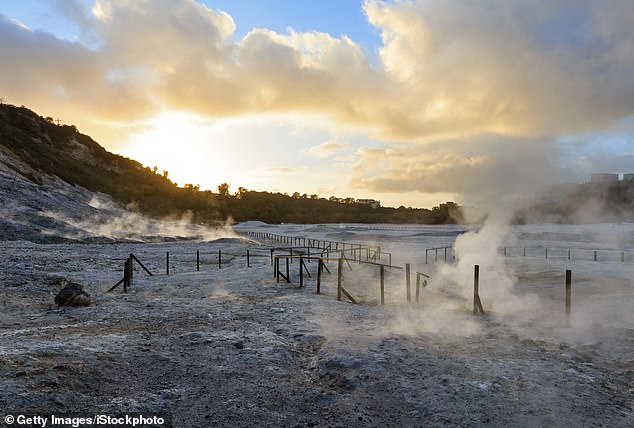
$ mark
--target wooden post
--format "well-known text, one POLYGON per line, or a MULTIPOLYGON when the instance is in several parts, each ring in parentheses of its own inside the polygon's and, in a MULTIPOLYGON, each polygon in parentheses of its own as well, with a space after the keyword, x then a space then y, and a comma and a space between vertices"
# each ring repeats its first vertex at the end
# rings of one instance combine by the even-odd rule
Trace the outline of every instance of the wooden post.
POLYGON ((128 285, 131 286, 132 284, 134 272, 133 265, 134 256, 131 252, 129 255, 128 261, 129 265, 129 281, 128 285))
POLYGON ((290 283, 290 279, 289 264, 289 259, 290 258, 286 257, 286 275, 287 283, 290 283))
POLYGON ((420 274, 417 273, 416 276, 416 300, 417 304, 419 302, 420 290, 420 274))
POLYGON ((437 262, 438 258, 438 248, 435 248, 435 262, 437 262))
POLYGON ((340 257, 338 260, 338 274, 337 295, 337 300, 341 300, 341 297, 342 291, 341 291, 343 279, 343 258, 340 257))
POLYGON ((279 283, 279 273, 280 275, 279 268, 279 257, 276 257, 274 260, 274 266, 276 281, 277 282, 279 283))
POLYGON ((222 264, 222 253, 220 249, 218 252, 218 265, 219 269, 221 268, 222 264))
POLYGON ((474 265, 474 290, 473 313, 484 313, 483 309, 479 295, 479 265, 474 265))
POLYGON ((247 267, 250 267, 250 253, 248 248, 247 251, 247 267))
POLYGON ((123 287, 124 293, 128 293, 128 288, 130 284, 130 269, 131 265, 130 260, 131 259, 127 258, 124 263, 124 272, 123 287))
POLYGON ((384 299, 384 280, 385 272, 384 265, 381 265, 380 268, 380 293, 381 305, 384 305, 385 300, 384 299))
POLYGON ((444 250, 444 260, 446 263, 447 259, 447 247, 445 247, 444 250))
POLYGON ((411 287, 410 268, 410 264, 408 263, 404 266, 406 267, 405 271, 406 277, 406 291, 407 303, 411 303, 411 287))
POLYGON ((169 263, 170 265, 169 256, 169 252, 166 252, 166 275, 169 275, 170 271, 170 270, 169 263))
POLYGON ((571 254, 571 250, 569 247, 568 250, 567 256, 568 260, 570 260, 571 254))
POLYGON ((566 270, 565 296, 565 305, 566 323, 567 328, 570 326, 571 308, 571 278, 572 274, 571 270, 566 270))
POLYGON ((196 261, 197 271, 200 271, 200 252, 201 251, 197 250, 196 255, 196 261))
POLYGON ((504 250, 504 255, 506 258, 507 254, 507 248, 505 245, 504 250))
POLYGON ((274 265, 274 261, 273 257, 274 249, 270 249, 270 259, 272 267, 274 265))
POLYGON ((523 250, 523 256, 526 257, 526 247, 524 247, 523 250))
POLYGON ((428 249, 426 249, 425 252, 425 264, 428 264, 428 249))
POLYGON ((300 262, 299 266, 300 274, 300 287, 303 287, 303 265, 304 265, 303 261, 303 257, 300 256, 300 262))
POLYGON ((132 260, 137 262, 141 267, 143 269, 144 269, 149 276, 153 276, 153 274, 147 268, 134 254, 130 253, 130 256, 132 260))
POLYGON ((597 252, 595 249, 594 254, 594 261, 597 261, 598 256, 597 258, 597 252))
POLYGON ((321 279, 323 266, 323 261, 320 257, 318 260, 318 264, 317 283, 317 287, 316 294, 320 294, 321 279))
POLYGON ((625 254, 623 251, 621 254, 621 262, 624 262, 625 260, 625 254))
POLYGON ((548 248, 545 248, 545 258, 548 259, 548 248))

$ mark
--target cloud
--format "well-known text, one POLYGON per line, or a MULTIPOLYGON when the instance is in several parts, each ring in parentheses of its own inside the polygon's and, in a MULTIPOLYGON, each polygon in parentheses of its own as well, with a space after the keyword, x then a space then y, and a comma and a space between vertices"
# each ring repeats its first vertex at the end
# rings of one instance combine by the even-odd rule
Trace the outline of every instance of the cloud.
MULTIPOLYGON (((5 17, 0 18, 0 57, 4 58, 0 92, 6 99, 72 117, 84 116, 98 122, 137 120, 171 109, 219 117, 281 113, 314 115, 361 129, 371 138, 390 142, 383 151, 360 150, 354 178, 375 191, 466 191, 496 184, 508 185, 501 172, 516 173, 531 178, 531 170, 549 170, 542 177, 551 178, 556 168, 550 163, 559 136, 609 130, 634 114, 634 3, 628 0, 545 1, 493 0, 487 2, 451 1, 366 0, 363 6, 368 20, 382 35, 378 64, 366 57, 362 48, 351 39, 317 32, 280 34, 266 29, 255 29, 237 41, 233 17, 191 0, 98 0, 88 7, 80 1, 58 2, 59 11, 81 30, 78 42, 72 43, 25 27, 5 17)), ((321 158, 340 148, 326 143, 307 151, 321 158)))
POLYGON ((0 53, 15 60, 6 63, 0 88, 12 98, 53 97, 98 115, 128 117, 170 107, 221 116, 263 112, 303 112, 325 115, 334 120, 364 126, 386 139, 412 139, 453 136, 484 132, 511 135, 558 134, 611 125, 634 113, 634 83, 630 77, 633 68, 634 4, 626 1, 547 2, 493 1, 488 3, 409 1, 386 2, 367 0, 364 6, 369 22, 381 32, 384 45, 380 49, 380 68, 372 68, 359 45, 347 37, 335 38, 322 32, 281 34, 256 28, 239 41, 234 40, 235 24, 231 16, 190 0, 122 1, 97 0, 89 10, 75 2, 63 2, 63 13, 88 35, 99 40, 95 49, 57 39, 49 34, 30 31, 5 18, 0 24, 0 53), (565 19, 571 13, 576 20, 565 19))
POLYGON ((347 144, 337 141, 327 141, 320 144, 309 148, 304 152, 308 154, 319 158, 324 159, 328 158, 339 152, 348 148, 347 144))
POLYGON ((474 195, 478 198, 499 199, 506 197, 520 196, 525 192, 560 181, 562 172, 558 164, 559 153, 549 140, 513 137, 504 137, 490 134, 476 137, 441 140, 433 143, 393 144, 380 148, 361 148, 350 179, 351 185, 377 193, 402 193, 414 191, 432 193, 455 192, 465 195, 474 195))

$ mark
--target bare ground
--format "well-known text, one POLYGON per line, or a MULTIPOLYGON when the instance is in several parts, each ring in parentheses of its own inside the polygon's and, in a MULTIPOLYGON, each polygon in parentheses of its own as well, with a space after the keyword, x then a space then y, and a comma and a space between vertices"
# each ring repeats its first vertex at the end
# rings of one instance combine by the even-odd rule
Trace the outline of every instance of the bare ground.
POLYGON ((0 406, 7 413, 83 413, 158 412, 171 415, 175 427, 232 426, 532 426, 634 426, 634 366, 632 358, 634 329, 628 325, 618 328, 594 325, 590 337, 578 339, 575 327, 528 328, 529 320, 520 331, 493 315, 475 316, 465 308, 439 309, 424 305, 353 305, 335 300, 331 277, 321 296, 314 293, 314 279, 306 288, 274 282, 267 258, 254 259, 251 269, 240 256, 246 247, 234 241, 207 245, 201 273, 175 256, 178 252, 193 255, 200 244, 191 242, 147 245, 117 244, 72 244, 40 245, 17 241, 1 243, 0 406), (170 276, 161 273, 150 278, 137 269, 131 294, 118 289, 108 295, 104 292, 119 279, 123 257, 132 251, 155 272, 161 271, 165 251, 171 251, 175 265, 170 276), (61 288, 62 278, 83 283, 96 304, 82 308, 60 308, 53 304, 54 294, 61 288), (218 247, 227 252, 222 270, 213 265, 218 247))

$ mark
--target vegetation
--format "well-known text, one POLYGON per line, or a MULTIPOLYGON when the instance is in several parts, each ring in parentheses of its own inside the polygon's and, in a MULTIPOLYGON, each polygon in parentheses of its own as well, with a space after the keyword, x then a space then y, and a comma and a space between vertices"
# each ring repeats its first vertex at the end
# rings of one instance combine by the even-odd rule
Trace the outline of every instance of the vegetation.
POLYGON ((170 180, 166 171, 159 174, 158 168, 143 167, 139 162, 108 152, 88 136, 80 133, 75 126, 56 124, 52 117, 44 118, 24 107, 0 104, 0 151, 8 151, 30 167, 25 169, 13 164, 17 172, 40 184, 45 176, 56 176, 71 184, 111 195, 116 201, 153 217, 178 216, 190 213, 194 222, 201 224, 210 224, 232 218, 236 221, 258 220, 269 223, 335 223, 344 222, 367 223, 414 223, 433 224, 452 223, 460 219, 459 208, 450 202, 431 209, 373 207, 356 203, 353 198, 338 198, 333 196, 327 199, 314 195, 286 194, 252 191, 241 187, 233 195, 226 183, 219 184, 217 192, 201 191, 199 186, 191 184, 179 187, 170 180))

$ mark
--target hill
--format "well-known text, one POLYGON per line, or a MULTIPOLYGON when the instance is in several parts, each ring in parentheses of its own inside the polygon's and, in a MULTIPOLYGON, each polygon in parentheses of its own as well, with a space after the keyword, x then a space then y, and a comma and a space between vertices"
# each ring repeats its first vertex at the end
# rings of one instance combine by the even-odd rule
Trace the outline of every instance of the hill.
MULTIPOLYGON (((3 203, 3 217, 0 235, 6 239, 27 236, 31 239, 41 240, 67 219, 79 220, 88 216, 110 215, 125 216, 130 210, 155 218, 187 218, 191 223, 201 225, 218 225, 230 218, 236 221, 256 220, 271 223, 333 223, 344 222, 367 223, 421 223, 432 224, 454 222, 460 212, 455 204, 447 203, 430 210, 425 209, 373 207, 356 203, 352 198, 321 198, 314 195, 285 194, 253 191, 241 188, 234 194, 229 194, 227 185, 219 185, 219 192, 201 191, 191 184, 179 187, 169 179, 166 173, 160 174, 136 161, 109 152, 88 136, 81 133, 75 126, 55 124, 54 119, 42 117, 25 107, 0 104, 0 197, 3 203)), ((71 236, 78 231, 67 230, 65 235, 71 236)))

